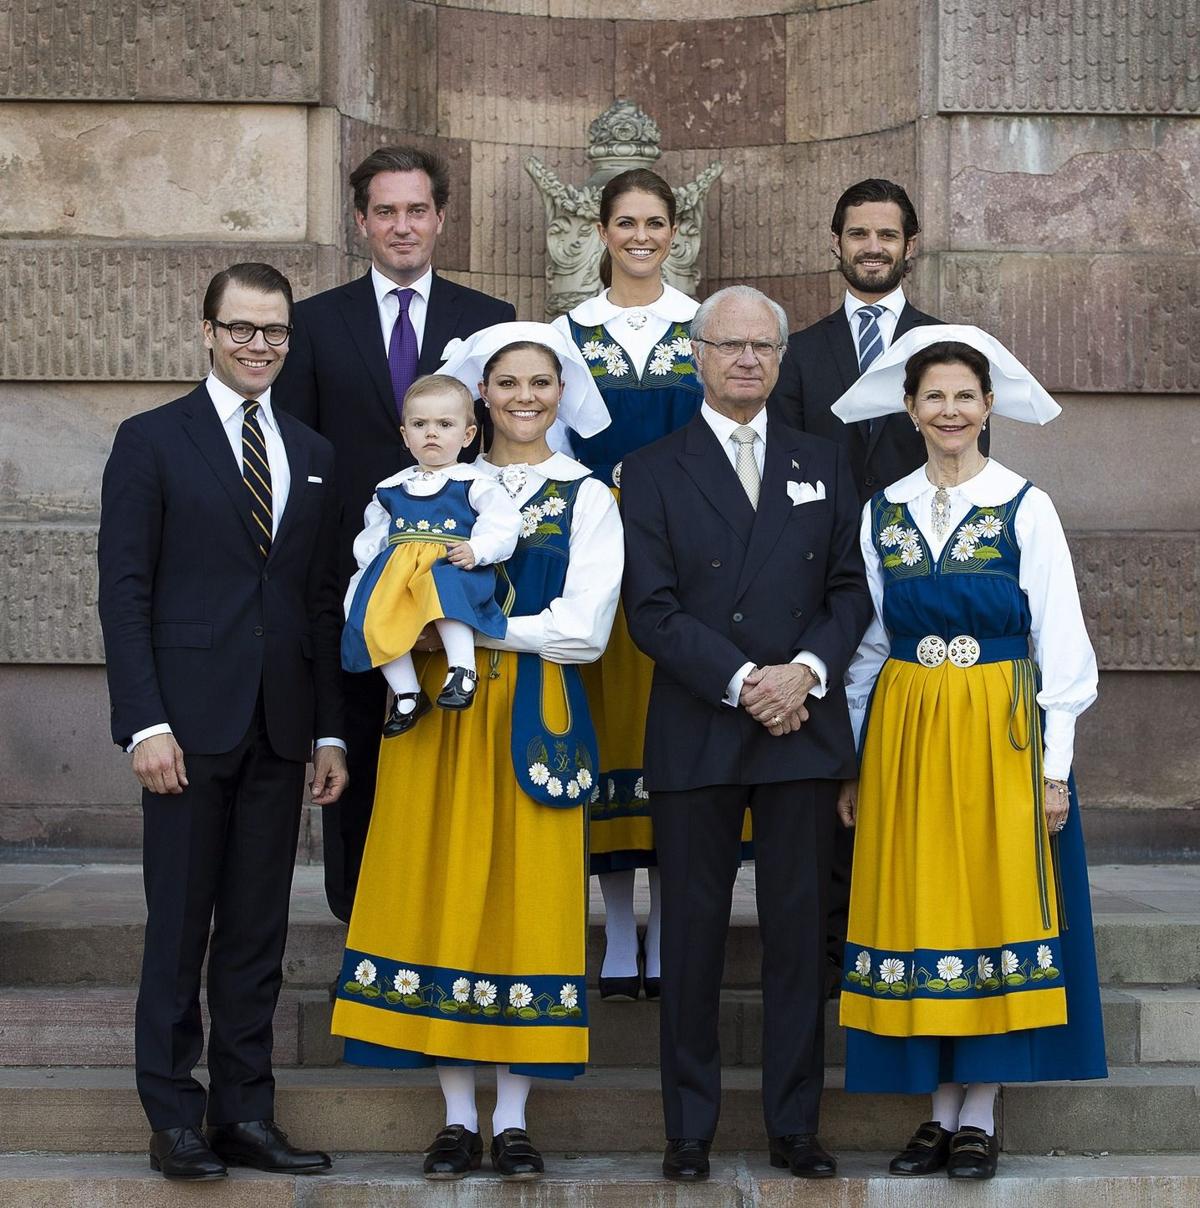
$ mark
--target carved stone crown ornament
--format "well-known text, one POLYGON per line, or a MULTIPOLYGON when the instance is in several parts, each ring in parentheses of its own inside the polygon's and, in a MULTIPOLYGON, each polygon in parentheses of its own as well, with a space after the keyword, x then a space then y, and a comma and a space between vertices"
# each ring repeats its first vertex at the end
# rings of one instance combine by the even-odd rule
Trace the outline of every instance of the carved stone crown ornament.
MULTIPOLYGON (((554 318, 600 292, 599 262, 604 248, 596 229, 601 191, 609 179, 622 172, 635 167, 650 168, 661 157, 661 133, 655 121, 630 100, 618 100, 589 125, 589 145, 586 154, 594 172, 582 186, 568 185, 536 157, 529 157, 525 166, 543 198, 546 217, 547 278, 546 318, 554 318)), ((723 163, 714 160, 694 181, 682 186, 672 186, 677 205, 677 231, 663 269, 667 283, 690 295, 696 294, 700 275, 698 267, 705 203, 709 189, 723 171, 723 163)))

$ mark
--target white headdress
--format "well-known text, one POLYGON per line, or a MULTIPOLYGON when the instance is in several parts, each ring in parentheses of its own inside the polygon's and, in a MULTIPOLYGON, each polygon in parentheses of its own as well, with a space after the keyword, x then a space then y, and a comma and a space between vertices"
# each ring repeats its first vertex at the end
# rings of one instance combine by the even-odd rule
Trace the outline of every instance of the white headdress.
POLYGON ((611 418, 587 364, 573 341, 549 324, 530 322, 508 322, 488 327, 465 339, 450 340, 443 353, 444 362, 436 372, 457 378, 475 394, 484 376, 484 367, 495 353, 513 343, 529 341, 545 346, 556 354, 562 366, 563 395, 558 409, 558 419, 582 437, 589 438, 609 426, 611 418))
POLYGON ((896 340, 841 397, 832 407, 833 413, 846 424, 904 411, 904 388, 905 364, 914 353, 934 343, 955 342, 966 344, 984 354, 989 361, 995 413, 1024 422, 1045 425, 1061 413, 1061 408, 1025 367, 996 339, 977 327, 966 325, 928 325, 912 329, 896 340))

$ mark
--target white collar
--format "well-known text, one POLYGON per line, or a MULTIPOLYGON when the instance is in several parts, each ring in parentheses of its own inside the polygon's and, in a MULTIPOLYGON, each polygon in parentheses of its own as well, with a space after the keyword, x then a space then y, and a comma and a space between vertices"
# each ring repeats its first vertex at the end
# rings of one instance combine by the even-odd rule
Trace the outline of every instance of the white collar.
MULTIPOLYGON (((742 426, 738 421, 725 416, 718 412, 705 401, 701 404, 700 413, 723 446, 731 437, 735 429, 742 426)), ((767 409, 764 405, 747 424, 765 444, 767 428, 767 409)))
MULTIPOLYGON (((447 480, 471 481, 480 478, 480 472, 473 463, 456 463, 428 473, 432 476, 440 476, 447 480)), ((418 464, 406 468, 377 484, 377 489, 401 484, 418 478, 426 472, 418 464)))
POLYGON ((700 305, 696 301, 664 282, 662 294, 653 302, 643 306, 621 307, 611 301, 607 289, 600 294, 584 301, 570 312, 570 317, 582 326, 603 326, 618 316, 634 311, 643 311, 665 322, 689 322, 700 305))
MULTIPOLYGON (((898 320, 906 304, 906 300, 902 285, 898 285, 893 291, 877 301, 874 305, 879 305, 892 312, 898 320)), ((844 310, 848 321, 852 320, 861 308, 870 304, 854 296, 848 289, 844 298, 844 310)))
MULTIPOLYGON (((589 468, 560 452, 553 452, 550 457, 538 463, 518 463, 525 469, 547 480, 570 481, 586 477, 592 472, 589 468)), ((480 470, 491 478, 499 480, 504 469, 489 462, 481 454, 473 464, 480 470)))
MULTIPOLYGON (((246 399, 217 378, 214 372, 210 371, 205 383, 210 398, 217 412, 222 427, 241 409, 246 399)), ((273 415, 270 402, 270 387, 257 398, 260 405, 260 422, 264 420, 278 433, 278 425, 273 415)))
MULTIPOLYGON (((375 293, 377 305, 381 305, 384 298, 397 288, 405 288, 380 273, 373 264, 370 271, 372 283, 375 293)), ((431 264, 425 271, 423 275, 406 288, 411 288, 428 304, 433 272, 431 264)))
MULTIPOLYGON (((947 490, 960 493, 973 507, 995 507, 1012 500, 1027 481, 994 459, 989 459, 983 469, 971 479, 947 490)), ((886 498, 893 503, 910 503, 924 494, 937 489, 927 476, 927 463, 884 489, 886 498)))

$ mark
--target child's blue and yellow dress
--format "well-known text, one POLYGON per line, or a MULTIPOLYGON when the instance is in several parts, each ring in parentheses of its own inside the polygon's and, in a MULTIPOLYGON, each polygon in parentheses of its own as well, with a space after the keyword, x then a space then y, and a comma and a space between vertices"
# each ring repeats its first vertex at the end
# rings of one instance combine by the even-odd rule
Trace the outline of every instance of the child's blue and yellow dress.
MULTIPOLYGON (((534 1076, 572 1077, 582 1072, 588 1051, 585 950, 587 922, 586 809, 597 771, 595 740, 578 666, 545 660, 536 653, 477 648, 478 695, 469 711, 433 710, 403 743, 381 743, 375 801, 333 1013, 332 1032, 346 1037, 347 1062, 404 1069, 444 1063, 497 1063, 534 1076)), ((620 581, 620 525, 610 496, 587 478, 584 468, 557 454, 554 460, 576 468, 582 477, 541 480, 521 511, 526 521, 517 549, 498 573, 497 602, 516 626, 571 598, 572 609, 593 609, 599 650, 608 632, 620 581), (608 535, 607 568, 589 596, 570 575, 572 531, 598 502, 608 535)), ((437 693, 446 673, 445 655, 416 655, 417 671, 426 693, 437 693)))
POLYGON ((341 648, 343 668, 356 673, 380 667, 411 651, 419 634, 429 622, 444 619, 460 621, 482 635, 502 637, 507 623, 496 599, 496 571, 483 565, 467 570, 446 560, 450 546, 469 539, 479 516, 470 499, 471 479, 450 478, 434 494, 420 495, 408 493, 400 481, 389 479, 377 486, 368 517, 378 508, 387 514, 387 542, 356 575, 347 592, 341 648))
MULTIPOLYGON (((1018 544, 1015 519, 1031 486, 1026 482, 1005 502, 970 509, 935 557, 907 505, 881 492, 868 504, 863 553, 882 571, 882 622, 889 648, 874 685, 862 749, 848 935, 839 1018, 848 1029, 846 1089, 860 1091, 931 1092, 941 1082, 1012 1082, 1105 1077, 1106 1070, 1085 853, 1073 778, 1068 824, 1060 834, 1049 835, 1044 810, 1039 672, 1030 657, 1031 609, 1020 581, 1022 558, 1034 556, 1018 544)), ((1072 577, 1060 607, 1078 609, 1072 577)), ((1020 479, 995 465, 989 477, 1020 479)))
MULTIPOLYGON (((659 314, 672 316, 639 375, 630 357, 602 322, 590 321, 615 308, 604 297, 588 300, 565 317, 569 333, 585 358, 611 416, 611 425, 589 439, 572 436, 573 454, 620 497, 620 463, 630 453, 676 430, 694 418, 704 397, 690 341, 690 318, 698 304, 678 291, 665 286, 662 300, 647 318, 662 323, 659 314)), ((590 868, 594 874, 656 865, 648 792, 643 787, 642 768, 644 735, 653 663, 632 644, 622 607, 618 612, 610 642, 602 660, 585 668, 584 676, 598 737, 601 762, 600 794, 590 807, 590 868)))

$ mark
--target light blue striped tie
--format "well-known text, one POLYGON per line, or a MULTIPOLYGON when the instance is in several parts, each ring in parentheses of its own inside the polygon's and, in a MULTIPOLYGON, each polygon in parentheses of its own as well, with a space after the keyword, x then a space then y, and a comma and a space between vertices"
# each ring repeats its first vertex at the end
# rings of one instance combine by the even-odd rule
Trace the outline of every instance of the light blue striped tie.
POLYGON ((860 373, 864 373, 883 350, 883 337, 877 321, 885 308, 881 305, 873 304, 860 307, 856 313, 860 323, 857 345, 860 373))

